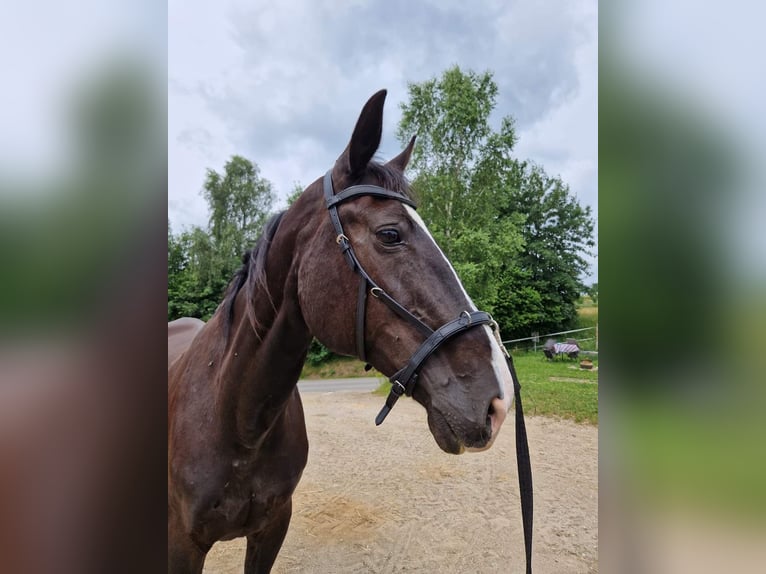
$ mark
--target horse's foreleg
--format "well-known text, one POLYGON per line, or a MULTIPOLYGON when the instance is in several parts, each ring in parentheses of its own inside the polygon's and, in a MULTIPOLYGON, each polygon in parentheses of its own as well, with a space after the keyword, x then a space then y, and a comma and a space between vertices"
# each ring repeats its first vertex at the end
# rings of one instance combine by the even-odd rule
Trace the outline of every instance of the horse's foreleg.
POLYGON ((248 536, 244 574, 268 574, 271 570, 286 535, 291 518, 292 508, 291 498, 280 510, 266 529, 257 534, 248 536))
POLYGON ((168 574, 201 574, 207 552, 200 547, 186 532, 169 517, 168 526, 168 574))

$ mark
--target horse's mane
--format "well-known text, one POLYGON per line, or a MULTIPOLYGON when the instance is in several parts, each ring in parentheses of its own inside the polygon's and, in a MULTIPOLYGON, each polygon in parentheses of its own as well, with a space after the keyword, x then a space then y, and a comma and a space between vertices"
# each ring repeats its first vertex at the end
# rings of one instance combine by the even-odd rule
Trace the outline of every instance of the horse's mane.
MULTIPOLYGON (((275 235, 281 220, 286 211, 282 211, 272 216, 266 223, 263 231, 253 248, 245 252, 242 259, 243 264, 235 273, 226 291, 221 306, 224 313, 224 327, 225 337, 228 342, 231 327, 233 323, 234 305, 237 296, 242 288, 246 289, 248 297, 248 313, 257 334, 258 321, 254 314, 251 302, 258 286, 262 287, 269 298, 266 276, 266 260, 270 245, 275 235)), ((367 167, 367 173, 378 180, 378 185, 392 191, 400 193, 411 200, 415 200, 408 180, 401 171, 385 164, 370 160, 367 167)))
MULTIPOLYGON (((253 248, 245 252, 242 259, 243 264, 235 273, 226 291, 222 304, 222 308, 224 312, 224 330, 227 341, 233 321, 234 309, 234 303, 238 294, 242 288, 246 287, 249 301, 251 301, 255 288, 259 285, 263 287, 268 295, 268 289, 266 279, 266 260, 269 249, 285 210, 274 215, 266 222, 262 233, 253 248)), ((257 322, 250 303, 248 303, 248 313, 256 326, 257 322)))
MULTIPOLYGON (((380 180, 378 184, 386 189, 400 193, 409 199, 416 201, 416 197, 414 195, 409 181, 403 173, 403 172, 386 164, 380 163, 376 161, 370 161, 367 167, 368 173, 380 180)), ((335 190, 336 193, 341 190, 335 190)))

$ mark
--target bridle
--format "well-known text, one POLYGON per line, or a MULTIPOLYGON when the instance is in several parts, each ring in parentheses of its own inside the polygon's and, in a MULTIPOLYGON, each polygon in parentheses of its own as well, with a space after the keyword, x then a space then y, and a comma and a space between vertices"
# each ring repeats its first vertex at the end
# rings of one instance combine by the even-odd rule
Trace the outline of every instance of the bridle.
POLYGON ((387 199, 394 199, 415 208, 414 202, 404 196, 377 186, 369 185, 358 185, 350 187, 337 194, 333 193, 331 170, 324 176, 324 194, 331 221, 337 234, 336 240, 349 265, 360 277, 356 315, 356 340, 357 354, 362 361, 366 362, 365 334, 365 319, 368 287, 371 295, 381 301, 399 316, 410 323, 424 336, 425 340, 412 356, 404 367, 390 377, 392 387, 384 406, 376 418, 376 425, 380 425, 398 400, 403 395, 411 396, 418 379, 420 369, 431 354, 440 346, 448 340, 475 327, 496 324, 488 313, 480 311, 462 311, 459 316, 434 331, 399 303, 377 284, 364 269, 357 258, 348 238, 344 233, 338 211, 338 205, 346 201, 363 196, 370 196, 387 199))
POLYGON ((511 357, 501 342, 497 324, 488 312, 463 310, 456 318, 433 330, 400 304, 376 283, 363 268, 356 256, 348 238, 344 233, 337 208, 341 203, 364 196, 395 200, 415 208, 415 203, 405 196, 375 185, 356 185, 347 188, 338 193, 334 193, 331 170, 325 174, 323 183, 325 201, 336 235, 336 240, 350 268, 360 276, 356 314, 356 344, 358 357, 366 363, 365 334, 365 320, 368 288, 371 295, 381 301, 400 317, 414 326, 426 338, 404 366, 390 377, 391 389, 384 405, 374 421, 379 426, 402 395, 411 396, 417 382, 420 370, 427 359, 445 342, 473 328, 485 325, 490 326, 507 360, 514 384, 514 399, 516 411, 516 447, 526 554, 527 573, 531 574, 532 510, 532 480, 527 439, 520 394, 520 386, 511 357))

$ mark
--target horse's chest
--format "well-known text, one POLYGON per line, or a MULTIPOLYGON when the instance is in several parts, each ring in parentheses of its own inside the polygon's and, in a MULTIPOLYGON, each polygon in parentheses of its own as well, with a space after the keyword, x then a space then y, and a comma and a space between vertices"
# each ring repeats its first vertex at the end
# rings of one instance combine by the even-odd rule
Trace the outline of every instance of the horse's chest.
POLYGON ((192 527, 203 539, 231 539, 256 532, 266 526, 291 498, 305 465, 305 457, 277 457, 275 458, 261 458, 256 461, 235 459, 230 462, 229 471, 221 474, 225 477, 222 481, 210 486, 204 494, 198 498, 193 512, 192 527))
MULTIPOLYGON (((262 463, 252 466, 243 464, 245 468, 240 472, 235 473, 236 480, 231 497, 233 504, 241 503, 248 507, 248 521, 253 525, 261 517, 268 517, 274 509, 280 508, 292 495, 298 483, 304 466, 267 463, 262 463)), ((234 461, 235 466, 238 461, 234 461)))

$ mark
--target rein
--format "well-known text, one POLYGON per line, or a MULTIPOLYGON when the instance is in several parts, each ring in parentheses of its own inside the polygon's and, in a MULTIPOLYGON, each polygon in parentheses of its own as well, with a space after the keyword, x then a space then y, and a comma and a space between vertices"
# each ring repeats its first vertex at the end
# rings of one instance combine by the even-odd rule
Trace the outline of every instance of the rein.
POLYGON ((384 405, 375 420, 375 425, 380 425, 402 395, 411 396, 417 382, 420 369, 431 354, 448 340, 475 327, 486 325, 490 326, 507 361, 514 385, 517 464, 518 471, 526 556, 526 573, 531 574, 531 557, 533 510, 533 496, 531 467, 527 437, 520 393, 520 385, 511 357, 500 340, 498 325, 488 312, 463 310, 459 316, 443 325, 434 331, 383 290, 366 272, 357 258, 348 238, 344 233, 338 211, 338 204, 363 196, 371 196, 383 199, 392 199, 416 208, 415 202, 404 196, 374 185, 359 185, 348 187, 335 195, 333 188, 331 169, 324 176, 324 198, 336 236, 336 240, 350 268, 360 276, 356 314, 356 344, 358 357, 366 363, 365 336, 365 321, 368 286, 370 295, 380 300, 400 317, 410 323, 426 338, 410 358, 405 366, 389 378, 392 387, 384 405))

